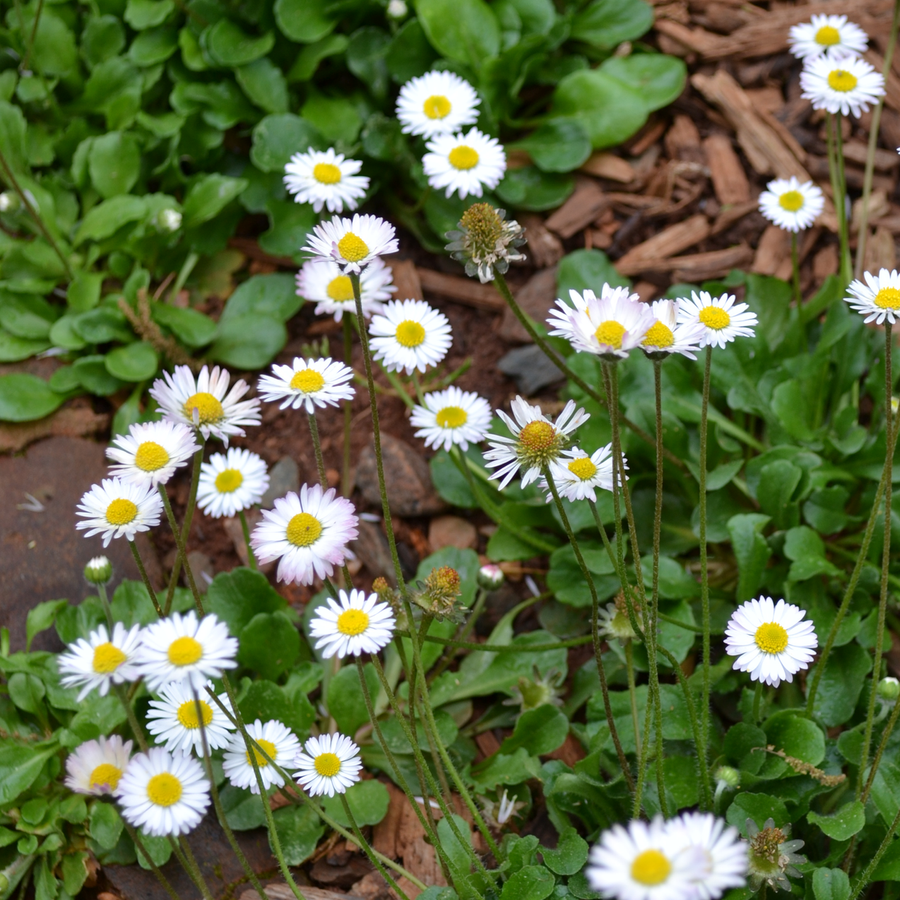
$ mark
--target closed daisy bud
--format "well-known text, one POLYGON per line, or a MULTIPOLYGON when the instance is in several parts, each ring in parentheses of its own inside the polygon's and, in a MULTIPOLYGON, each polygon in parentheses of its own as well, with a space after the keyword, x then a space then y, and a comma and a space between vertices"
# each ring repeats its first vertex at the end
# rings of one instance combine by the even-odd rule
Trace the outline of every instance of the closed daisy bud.
POLYGON ((106 584, 112 579, 112 565, 109 559, 105 556, 98 556, 91 559, 85 566, 83 573, 86 581, 90 584, 97 585, 106 584))
POLYGON ((489 563, 480 567, 476 577, 478 585, 482 589, 488 591, 495 591, 499 589, 505 581, 505 575, 502 569, 497 565, 493 563, 489 563))
POLYGON ((107 737, 101 736, 96 740, 87 741, 79 746, 66 760, 66 786, 77 793, 93 795, 111 794, 117 789, 119 782, 129 765, 133 741, 124 742, 118 734, 107 737))
POLYGON ((305 743, 304 750, 298 753, 295 762, 296 780, 311 796, 343 794, 351 786, 359 780, 359 772, 362 766, 359 754, 359 747, 347 736, 336 733, 311 738, 305 743))

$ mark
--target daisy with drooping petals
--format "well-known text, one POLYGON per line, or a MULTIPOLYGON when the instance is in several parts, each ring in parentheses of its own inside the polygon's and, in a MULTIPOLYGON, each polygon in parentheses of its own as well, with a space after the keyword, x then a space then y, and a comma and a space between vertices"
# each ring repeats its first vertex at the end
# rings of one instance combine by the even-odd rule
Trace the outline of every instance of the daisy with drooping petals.
POLYGON ((253 753, 266 792, 273 784, 283 788, 285 780, 259 748, 281 769, 293 769, 301 745, 295 735, 279 721, 271 720, 263 724, 259 718, 246 726, 247 734, 260 746, 248 748, 240 732, 234 736, 224 754, 223 770, 232 785, 239 788, 249 788, 254 795, 260 793, 250 753, 253 753))
POLYGON ((298 752, 295 762, 296 780, 311 796, 343 794, 351 786, 359 780, 359 772, 362 766, 359 754, 359 747, 347 736, 337 733, 308 738, 303 751, 298 752))
POLYGON ((704 327, 699 321, 678 323, 679 300, 662 299, 652 302, 651 311, 656 320, 646 333, 640 344, 646 355, 652 359, 661 359, 675 352, 695 361, 697 352, 700 348, 704 327))
POLYGON ((259 562, 264 563, 280 558, 277 573, 277 580, 311 585, 316 576, 322 579, 332 574, 335 566, 342 566, 348 555, 347 544, 358 536, 358 521, 353 504, 341 497, 337 497, 334 487, 326 491, 319 484, 302 486, 299 494, 290 491, 285 497, 275 500, 274 510, 262 510, 263 520, 254 527, 251 544, 259 562))
MULTIPOLYGON (((207 680, 197 693, 185 682, 171 682, 159 690, 161 700, 150 700, 147 716, 147 730, 154 736, 157 743, 163 743, 169 752, 181 751, 187 753, 194 747, 199 755, 203 755, 203 743, 197 707, 199 703, 203 726, 209 750, 225 747, 230 741, 235 727, 216 703, 209 697, 207 689, 212 687, 212 683, 207 680)), ((231 708, 226 694, 222 694, 217 698, 227 709, 231 708)))
POLYGON ((128 435, 118 435, 113 441, 113 446, 106 449, 106 456, 118 463, 110 468, 111 473, 118 476, 125 482, 150 485, 165 484, 179 467, 183 466, 199 448, 195 441, 193 429, 184 424, 163 420, 158 422, 136 423, 130 426, 128 435))
POLYGON ((365 595, 364 591, 353 589, 349 593, 341 589, 336 602, 332 597, 326 598, 326 604, 320 605, 310 623, 310 636, 320 639, 315 643, 315 649, 322 649, 322 656, 327 659, 336 656, 341 659, 349 655, 358 656, 362 653, 377 653, 391 641, 395 624, 393 612, 388 604, 379 602, 376 594, 365 595))
POLYGON ((467 196, 482 197, 484 187, 491 190, 499 184, 506 170, 506 155, 502 146, 496 139, 482 133, 474 127, 466 134, 439 134, 426 144, 427 152, 421 161, 430 186, 437 190, 446 188, 445 197, 456 193, 464 200, 467 196))
POLYGON ((437 134, 458 132, 463 126, 473 124, 477 119, 480 100, 471 85, 452 71, 432 71, 408 81, 401 88, 397 102, 396 113, 402 132, 429 137, 437 134))
POLYGON ((864 273, 865 283, 860 280, 854 280, 847 289, 851 296, 843 298, 853 309, 865 316, 865 323, 875 322, 880 325, 886 320, 893 325, 900 317, 900 271, 882 268, 877 277, 868 272, 864 273))
POLYGON ((186 424, 198 427, 205 440, 212 435, 222 440, 227 447, 230 436, 244 436, 243 425, 258 425, 260 421, 260 401, 256 398, 241 400, 250 388, 244 380, 237 380, 229 392, 230 375, 224 368, 204 366, 196 378, 187 365, 176 366, 173 374, 164 371, 163 378, 155 381, 149 392, 157 402, 159 410, 167 420, 186 424))
POLYGON ((582 409, 576 409, 575 402, 570 400, 559 415, 555 423, 551 423, 543 414, 539 406, 529 404, 520 395, 511 404, 512 418, 499 409, 497 413, 512 433, 511 437, 490 433, 485 436, 491 449, 484 454, 487 467, 497 469, 488 477, 500 480, 499 490, 505 488, 521 467, 525 470, 522 476, 523 488, 543 475, 543 468, 557 459, 568 444, 568 435, 591 416, 582 409))
POLYGON ((425 394, 422 405, 417 405, 413 408, 410 420, 411 425, 419 429, 414 436, 424 439, 426 448, 442 448, 448 451, 456 444, 464 451, 468 449, 468 444, 482 441, 491 423, 492 417, 491 407, 485 399, 472 392, 465 392, 454 385, 442 391, 425 394))
POLYGON ((116 477, 102 480, 101 485, 95 485, 83 495, 75 513, 84 519, 76 523, 76 530, 89 529, 84 537, 90 537, 99 533, 103 533, 103 546, 107 547, 113 538, 125 537, 132 542, 136 533, 146 531, 159 524, 163 508, 159 492, 150 484, 127 483, 116 477))
POLYGON ((310 150, 293 154, 285 167, 284 183, 288 192, 295 195, 295 202, 311 204, 315 212, 319 213, 325 205, 330 213, 355 210, 368 189, 370 180, 365 176, 358 175, 362 165, 360 161, 347 159, 330 147, 327 151, 310 150))
POLYGON ((171 682, 184 682, 197 691, 202 691, 207 680, 220 677, 223 671, 235 667, 238 641, 229 634, 227 626, 213 614, 208 614, 199 620, 192 609, 185 615, 175 612, 168 617, 148 625, 144 630, 138 660, 139 669, 150 691, 155 691, 171 682))
POLYGON ((123 817, 134 826, 151 835, 160 836, 175 836, 188 833, 200 823, 210 803, 210 784, 204 775, 200 762, 185 753, 172 754, 158 746, 133 757, 115 792, 123 817))
POLYGON ((708 346, 724 348, 726 344, 739 336, 754 337, 754 328, 758 323, 756 314, 750 311, 747 303, 736 303, 733 295, 726 294, 714 299, 707 291, 693 292, 691 298, 680 298, 677 316, 678 323, 694 324, 698 322, 704 327, 699 344, 701 348, 708 346))
POLYGON ((263 399, 268 402, 283 401, 279 408, 283 410, 289 407, 296 409, 304 408, 308 414, 314 413, 316 407, 338 406, 340 400, 351 400, 356 393, 351 383, 354 371, 342 363, 331 359, 309 359, 295 358, 291 365, 272 364, 272 375, 262 375, 259 380, 259 390, 263 399))
POLYGON ((308 238, 308 243, 300 251, 310 253, 315 259, 334 260, 344 274, 350 273, 359 274, 374 258, 398 251, 398 244, 395 227, 377 216, 354 214, 352 219, 335 216, 330 220, 316 225, 308 238))
POLYGON ((876 104, 885 92, 883 76, 864 60, 854 56, 846 56, 836 59, 823 56, 806 61, 800 77, 803 98, 811 100, 814 109, 824 109, 833 114, 840 112, 845 115, 851 114, 857 117, 876 104))
MULTIPOLYGON (((612 445, 608 444, 589 455, 581 449, 576 447, 562 452, 559 457, 549 464, 550 471, 558 492, 562 498, 574 501, 588 499, 596 503, 596 488, 612 492, 613 486, 613 472, 612 445)), ((553 498, 546 478, 542 476, 541 487, 547 494, 547 502, 551 502, 553 498)), ((623 459, 626 470, 628 463, 623 459)))
POLYGON ((795 233, 811 226, 824 208, 824 195, 820 188, 810 181, 802 183, 794 176, 788 179, 776 179, 768 183, 767 190, 761 193, 759 199, 760 211, 764 217, 781 228, 795 233))
POLYGON ((112 735, 108 737, 101 736, 96 740, 86 741, 67 757, 65 785, 74 792, 92 795, 112 794, 116 789, 129 763, 133 741, 124 742, 119 735, 112 735))
POLYGON ((77 699, 79 703, 92 689, 97 689, 100 696, 105 696, 112 685, 133 681, 138 677, 137 658, 141 637, 139 624, 127 631, 122 623, 116 622, 110 636, 105 625, 101 624, 86 639, 81 638, 69 646, 67 652, 60 655, 56 661, 61 676, 61 684, 66 687, 82 686, 77 699))
POLYGON ((245 449, 232 447, 224 454, 212 454, 208 462, 202 464, 198 486, 197 501, 199 508, 207 515, 214 518, 235 516, 239 512, 260 503, 269 485, 269 477, 266 464, 259 456, 245 449))
MULTIPOLYGON (((355 300, 350 277, 342 273, 340 267, 332 260, 313 259, 305 262, 296 276, 297 294, 308 301, 318 303, 314 311, 316 315, 333 315, 335 321, 340 322, 345 312, 352 317, 356 314, 355 300)), ((392 270, 377 256, 360 272, 360 296, 364 316, 368 317, 381 309, 385 301, 390 300, 396 288, 392 281, 392 270)))
POLYGON ((813 15, 810 22, 801 23, 791 27, 789 33, 790 52, 796 57, 802 60, 823 56, 834 58, 863 53, 866 49, 868 38, 865 32, 858 26, 848 20, 846 15, 813 15))
POLYGON ((690 877, 695 887, 697 900, 716 900, 731 888, 740 888, 746 884, 748 867, 748 846, 735 828, 727 825, 725 821, 710 813, 687 812, 666 824, 673 838, 672 847, 685 842, 685 849, 681 851, 689 861, 690 877))
POLYGON ((791 682, 795 673, 807 667, 814 657, 817 641, 813 623, 805 618, 805 611, 780 599, 776 605, 770 596, 744 602, 732 615, 726 629, 725 647, 727 654, 737 657, 732 668, 750 673, 751 680, 759 681, 777 688, 782 681, 791 682))
POLYGON ((381 312, 373 316, 369 329, 371 347, 375 360, 380 360, 388 371, 404 370, 408 376, 415 370, 425 372, 429 366, 437 365, 445 356, 452 343, 450 323, 447 318, 424 301, 408 300, 387 303, 381 312))

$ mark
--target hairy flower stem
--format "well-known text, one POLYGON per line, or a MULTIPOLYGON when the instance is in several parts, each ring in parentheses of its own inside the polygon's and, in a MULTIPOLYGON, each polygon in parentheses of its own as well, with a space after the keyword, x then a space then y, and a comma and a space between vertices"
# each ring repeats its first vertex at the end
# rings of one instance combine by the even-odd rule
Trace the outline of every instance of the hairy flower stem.
POLYGON ((863 804, 867 802, 878 768, 888 741, 896 725, 898 717, 900 714, 900 702, 895 701, 894 706, 889 719, 883 730, 879 745, 875 753, 866 783, 860 799, 863 804))
MULTIPOLYGON (((630 702, 632 721, 635 734, 636 754, 639 760, 642 759, 641 742, 640 719, 637 706, 636 689, 632 640, 628 640, 623 643, 626 663, 626 671, 630 702)), ((635 816, 639 816, 639 808, 635 816)), ((639 778, 642 776, 639 770, 639 778)))
POLYGON ((865 887, 867 886, 878 864, 885 853, 892 844, 894 835, 900 825, 900 811, 899 809, 881 844, 871 860, 856 882, 851 891, 849 900, 857 900, 865 887))
POLYGON ((199 615, 203 617, 205 612, 200 594, 197 588, 192 570, 187 557, 184 540, 176 520, 164 485, 159 483, 158 488, 170 527, 174 536, 179 554, 183 560, 184 569, 199 615))
POLYGON ((320 438, 315 413, 308 413, 307 416, 316 460, 317 470, 321 487, 325 492, 328 488, 326 473, 320 438))
POLYGON ((702 648, 702 691, 700 715, 700 734, 701 742, 696 751, 704 756, 704 760, 708 765, 709 749, 711 679, 710 674, 711 643, 710 638, 710 613, 707 532, 707 455, 708 415, 712 353, 712 346, 708 345, 706 349, 701 408, 699 460, 699 545, 701 584, 702 648))
POLYGON ((129 540, 128 543, 143 583, 147 591, 155 609, 159 617, 163 617, 163 611, 160 607, 154 590, 134 540, 129 540))
POLYGON ((834 204, 839 226, 840 260, 840 275, 842 288, 846 288, 852 278, 852 269, 850 259, 848 227, 846 212, 846 188, 843 165, 843 141, 841 129, 841 114, 828 113, 827 125, 828 157, 834 204))
POLYGON ((139 853, 143 856, 151 870, 165 891, 175 900, 180 900, 179 896, 153 860, 139 836, 137 830, 123 817, 121 817, 124 826, 131 839, 139 853))
POLYGON ((112 635, 114 624, 113 616, 105 585, 106 584, 100 583, 95 585, 102 607, 103 607, 110 635, 112 635))
POLYGON ((799 310, 802 304, 802 300, 800 282, 800 275, 798 241, 797 232, 791 232, 791 239, 792 280, 794 297, 798 310, 799 310))
POLYGON ((248 556, 249 567, 254 570, 258 569, 257 561, 252 547, 249 527, 244 510, 239 510, 238 515, 241 525, 248 556))
MULTIPOLYGON (((341 493, 343 497, 349 497, 351 490, 350 476, 351 464, 351 448, 352 410, 351 402, 347 401, 344 405, 343 418, 343 446, 341 484, 341 493)), ((353 335, 352 318, 346 313, 342 318, 344 363, 347 367, 352 368, 352 339, 353 335)))
POLYGON ((757 681, 755 686, 754 693, 752 711, 752 718, 753 724, 758 726, 761 718, 761 701, 763 690, 763 684, 761 681, 757 681))
POLYGON ((203 876, 198 863, 191 850, 185 837, 174 838, 170 836, 168 840, 179 861, 191 879, 199 889, 204 900, 214 900, 212 893, 203 876))
POLYGON ((114 683, 113 688, 126 714, 127 719, 136 740, 141 750, 146 753, 148 749, 148 743, 144 731, 137 718, 127 694, 127 690, 124 684, 118 684, 114 683))
MULTIPOLYGON (((191 483, 189 497, 181 532, 182 543, 186 545, 195 508, 204 451, 202 435, 198 430, 197 439, 201 445, 194 455, 193 459, 191 483)), ((166 599, 163 610, 165 615, 169 613, 183 562, 182 555, 178 553, 170 576, 166 599)))

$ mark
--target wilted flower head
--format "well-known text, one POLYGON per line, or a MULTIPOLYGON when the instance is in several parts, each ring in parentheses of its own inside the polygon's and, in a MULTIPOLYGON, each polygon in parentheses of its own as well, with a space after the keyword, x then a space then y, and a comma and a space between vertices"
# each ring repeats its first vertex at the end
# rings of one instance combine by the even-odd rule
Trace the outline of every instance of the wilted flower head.
MULTIPOLYGON (((598 622, 600 633, 610 638, 614 638, 623 641, 632 640, 638 637, 631 624, 627 611, 624 595, 620 592, 615 599, 615 603, 610 603, 598 611, 598 622)), ((636 613, 639 608, 635 604, 636 613)))
POLYGON ((794 866, 808 862, 805 856, 793 852, 804 847, 804 840, 787 840, 790 833, 790 824, 779 828, 775 827, 774 819, 768 818, 761 831, 752 819, 747 819, 746 826, 749 839, 749 881, 754 890, 758 890, 764 883, 776 890, 790 891, 791 887, 787 876, 800 877, 801 873, 794 866))
POLYGON ((511 697, 504 701, 504 705, 519 706, 523 712, 548 704, 560 707, 563 703, 561 695, 565 679, 564 675, 560 670, 553 668, 548 671, 546 675, 542 675, 537 666, 533 666, 531 678, 520 676, 516 684, 511 689, 511 697))
POLYGON ((461 618, 461 610, 458 605, 458 601, 461 594, 461 581, 459 573, 450 566, 442 566, 432 570, 425 580, 421 585, 422 589, 416 598, 417 604, 439 620, 444 618, 457 619, 461 618))
POLYGON ((445 235, 450 241, 445 248, 453 258, 465 265, 466 274, 471 277, 477 275, 482 283, 490 282, 496 273, 505 274, 511 261, 521 261, 527 257, 515 249, 526 242, 523 228, 515 220, 505 221, 505 210, 494 208, 490 203, 482 202, 471 205, 462 216, 458 224, 459 230, 450 231, 445 235))

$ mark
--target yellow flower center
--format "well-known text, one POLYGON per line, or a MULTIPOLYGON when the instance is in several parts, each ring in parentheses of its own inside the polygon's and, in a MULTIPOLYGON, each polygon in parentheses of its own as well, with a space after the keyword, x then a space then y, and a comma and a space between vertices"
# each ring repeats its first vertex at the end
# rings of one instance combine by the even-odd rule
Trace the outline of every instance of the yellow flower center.
POLYGON ((318 519, 306 512, 293 516, 287 526, 286 533, 287 540, 292 544, 299 547, 307 547, 313 544, 321 535, 323 528, 318 519))
POLYGON ((568 470, 581 480, 585 481, 590 479, 597 473, 597 468, 593 463, 589 457, 580 457, 569 462, 567 466, 568 470))
POLYGON ((115 671, 119 666, 127 660, 127 655, 119 648, 108 641, 97 646, 94 651, 92 666, 95 673, 102 674, 108 674, 115 671))
POLYGON ((149 441, 141 444, 138 448, 135 455, 135 465, 143 471, 151 472, 156 471, 168 464, 170 460, 169 454, 161 445, 155 442, 149 441))
POLYGON ((203 646, 195 639, 188 636, 183 636, 176 639, 170 644, 167 654, 169 662, 176 666, 184 666, 196 663, 203 656, 203 646))
POLYGON ((366 243, 360 238, 351 232, 349 232, 337 242, 338 250, 343 259, 349 262, 358 262, 366 257, 370 252, 366 243))
POLYGON ((150 778, 147 784, 147 797, 156 806, 169 807, 178 802, 182 795, 182 786, 180 780, 169 772, 163 772, 150 778))
POLYGON ((631 875, 634 880, 645 886, 653 886, 663 883, 668 877, 671 871, 671 864, 667 858, 660 850, 651 849, 642 852, 634 860, 631 867, 631 875))
MULTIPOLYGON (((261 752, 261 750, 265 752, 271 760, 277 761, 277 750, 274 743, 264 739, 254 738, 255 742, 260 746, 258 750, 256 746, 252 747, 252 751, 255 757, 257 765, 260 767, 268 766, 269 762, 261 752)), ((252 766, 252 761, 249 750, 246 755, 248 765, 252 766)))
POLYGON ((315 165, 313 172, 314 178, 320 183, 328 185, 339 183, 341 179, 341 171, 337 166, 329 163, 320 163, 315 165))
POLYGON ((648 331, 643 340, 643 345, 649 347, 666 348, 671 347, 674 343, 674 335, 671 329, 658 320, 648 331))
POLYGON ((111 792, 115 790, 123 773, 121 769, 109 763, 102 763, 93 770, 90 775, 89 784, 90 788, 101 787, 105 787, 111 792))
POLYGON ((340 771, 341 765, 339 757, 333 753, 322 753, 317 756, 314 761, 314 766, 318 774, 325 777, 334 777, 340 771))
POLYGON ((431 119, 444 119, 450 112, 452 107, 448 98, 442 95, 432 95, 426 99, 423 105, 423 111, 426 116, 431 119))
POLYGON ((779 205, 785 210, 791 212, 797 212, 804 206, 804 197, 799 191, 791 190, 780 195, 779 200, 779 205))
POLYGON ((194 394, 184 402, 183 409, 187 418, 193 421, 193 410, 197 408, 199 419, 199 424, 215 424, 221 421, 224 416, 224 410, 219 400, 208 392, 200 392, 194 394))
MULTIPOLYGON (((193 700, 187 700, 178 707, 177 714, 178 721, 186 728, 191 730, 199 728, 200 724, 197 713, 197 703, 193 700)), ((204 727, 209 726, 213 718, 213 712, 210 706, 203 700, 199 701, 202 713, 202 722, 204 727)))
POLYGON ((107 522, 111 525, 118 526, 127 524, 133 521, 137 515, 138 511, 137 505, 130 500, 123 498, 119 498, 111 502, 107 508, 106 515, 107 522))
POLYGON ((215 480, 215 487, 219 493, 231 493, 238 489, 242 484, 244 479, 242 473, 236 469, 226 469, 219 473, 215 480))
POLYGON ((423 326, 418 322, 411 320, 405 320, 397 326, 395 336, 398 343, 407 348, 413 348, 419 346, 424 342, 426 334, 423 326))
POLYGON ((535 420, 523 427, 519 434, 519 442, 529 450, 536 451, 545 450, 553 444, 557 434, 555 428, 549 423, 543 420, 535 420))
POLYGON ((763 623, 757 630, 755 636, 755 641, 759 649, 763 652, 769 654, 777 654, 783 652, 786 648, 788 644, 788 635, 785 629, 780 624, 774 623, 763 623))
POLYGON ((448 156, 448 159, 451 165, 458 170, 469 170, 475 167, 479 161, 479 154, 472 148, 466 145, 460 145, 451 150, 448 156))
POLYGON ((709 328, 716 330, 720 330, 728 327, 731 321, 730 315, 724 310, 718 307, 710 305, 701 310, 699 314, 699 318, 700 322, 709 328))
POLYGON ((818 29, 815 36, 815 41, 822 46, 833 46, 840 43, 840 33, 836 28, 827 25, 818 29))
POLYGON ((370 618, 368 614, 361 610, 357 609, 348 609, 339 615, 337 621, 337 628, 340 633, 349 636, 355 636, 364 632, 369 626, 370 618))
POLYGON ((436 423, 439 427, 452 429, 460 427, 466 423, 468 417, 466 411, 459 407, 453 406, 449 406, 443 408, 436 413, 435 419, 436 423))
POLYGON ((351 281, 348 275, 339 275, 330 281, 326 289, 326 294, 332 301, 341 303, 353 301, 354 297, 351 281))
POLYGON ((845 70, 837 69, 830 72, 827 79, 829 87, 836 91, 844 93, 851 91, 857 87, 858 79, 853 74, 845 70))
POLYGON ((601 323, 595 331, 595 336, 600 344, 610 346, 616 349, 620 349, 622 344, 622 339, 626 330, 622 324, 614 320, 608 320, 601 323))
POLYGON ((319 372, 313 369, 308 368, 299 371, 294 374, 290 382, 290 388, 307 394, 316 392, 322 389, 326 381, 319 372))
POLYGON ((875 305, 883 309, 895 309, 900 308, 900 289, 889 287, 879 290, 874 299, 875 305))

